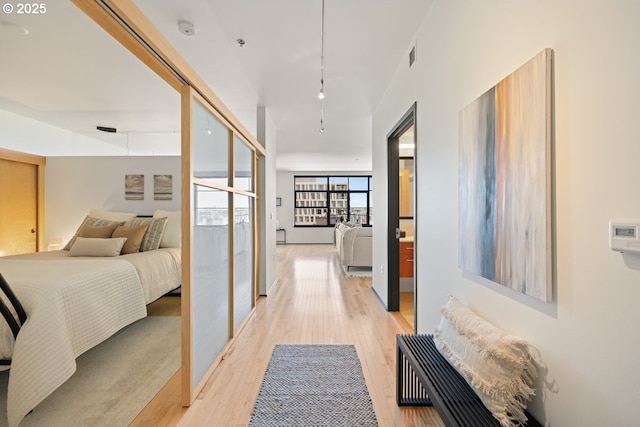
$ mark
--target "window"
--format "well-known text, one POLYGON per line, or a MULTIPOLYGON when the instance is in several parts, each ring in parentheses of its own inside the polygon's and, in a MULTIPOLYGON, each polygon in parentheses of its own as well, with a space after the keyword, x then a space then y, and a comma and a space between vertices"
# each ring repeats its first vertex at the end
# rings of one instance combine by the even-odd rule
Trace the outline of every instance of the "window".
POLYGON ((340 222, 350 221, 367 226, 372 226, 372 176, 294 176, 294 226, 331 227, 340 222))

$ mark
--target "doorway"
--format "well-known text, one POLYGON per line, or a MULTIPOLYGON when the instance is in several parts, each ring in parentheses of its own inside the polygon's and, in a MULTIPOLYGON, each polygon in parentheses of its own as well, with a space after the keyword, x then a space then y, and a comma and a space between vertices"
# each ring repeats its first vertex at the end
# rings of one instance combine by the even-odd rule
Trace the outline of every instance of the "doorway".
POLYGON ((415 103, 396 125, 387 137, 388 143, 388 290, 389 294, 388 305, 389 311, 398 311, 416 331, 417 308, 416 303, 416 277, 417 269, 415 261, 416 247, 415 219, 416 193, 415 179, 416 145, 417 135, 415 121, 416 111, 415 103))
POLYGON ((30 253, 44 250, 43 220, 44 206, 44 169, 46 161, 44 157, 4 149, 0 149, 0 180, 3 184, 0 194, 4 202, 0 208, 0 222, 3 226, 0 230, 0 256, 30 253))

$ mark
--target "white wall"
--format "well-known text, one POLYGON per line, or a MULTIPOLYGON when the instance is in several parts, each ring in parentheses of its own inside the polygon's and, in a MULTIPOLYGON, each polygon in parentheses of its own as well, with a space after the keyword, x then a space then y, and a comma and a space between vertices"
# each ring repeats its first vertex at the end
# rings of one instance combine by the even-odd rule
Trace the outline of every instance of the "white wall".
POLYGON ((180 157, 176 156, 82 157, 72 157, 48 157, 45 172, 45 222, 46 238, 62 237, 63 245, 70 239, 90 209, 99 208, 115 211, 131 212, 143 215, 152 215, 156 209, 171 210, 180 210, 180 157), (173 200, 154 201, 153 190, 153 174, 173 174, 173 200), (126 174, 143 174, 145 178, 145 191, 144 200, 125 200, 124 180, 126 174))
MULTIPOLYGON (((374 114, 373 127, 374 178, 377 222, 381 223, 386 184, 385 136, 414 101, 418 101, 417 200, 418 331, 431 333, 439 318, 439 310, 449 294, 456 294, 474 310, 509 332, 528 338, 539 350, 547 367, 533 407, 534 414, 552 426, 637 426, 637 405, 640 400, 640 369, 637 362, 640 351, 640 261, 638 256, 623 256, 608 249, 607 221, 617 217, 640 217, 640 189, 636 175, 640 149, 636 127, 640 111, 640 3, 633 1, 544 1, 528 2, 436 0, 417 35, 418 61, 410 70, 403 62, 374 114), (457 266, 458 111, 547 46, 555 50, 555 201, 556 289, 553 303, 545 304, 463 272, 457 266)), ((374 229, 374 266, 386 262, 386 233, 380 226, 374 229)), ((374 275, 374 288, 386 303, 386 275, 374 275)))
POLYGON ((268 295, 269 290, 276 282, 276 208, 275 204, 276 192, 276 127, 270 116, 267 108, 258 106, 257 111, 258 120, 257 127, 258 131, 257 140, 265 147, 266 155, 260 158, 260 197, 259 201, 260 225, 260 278, 259 289, 260 295, 268 295))
MULTIPOLYGON (((332 171, 331 172, 323 171, 295 172, 282 170, 277 172, 276 196, 282 198, 282 205, 276 208, 276 217, 279 224, 279 228, 286 229, 286 234, 287 244, 334 244, 333 227, 294 227, 294 188, 293 181, 295 175, 305 176, 322 175, 342 176, 365 175, 371 175, 369 171, 356 172, 332 171)), ((283 238, 280 234, 279 238, 283 238)))

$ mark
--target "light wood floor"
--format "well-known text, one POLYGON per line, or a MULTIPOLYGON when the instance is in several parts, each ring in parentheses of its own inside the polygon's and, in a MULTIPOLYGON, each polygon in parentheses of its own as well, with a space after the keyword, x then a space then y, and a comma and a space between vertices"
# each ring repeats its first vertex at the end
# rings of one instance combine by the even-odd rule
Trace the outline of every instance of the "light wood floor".
POLYGON ((404 317, 408 324, 413 327, 415 318, 414 313, 414 292, 400 292, 400 314, 404 317))
POLYGON ((283 245, 277 247, 277 275, 279 281, 268 297, 258 299, 255 313, 213 374, 198 398, 190 408, 180 407, 180 376, 176 375, 130 426, 247 426, 275 343, 308 343, 353 344, 357 349, 379 426, 443 426, 433 407, 399 408, 395 402, 395 334, 409 333, 411 328, 400 314, 386 312, 371 288, 371 278, 347 277, 341 272, 332 245, 283 245))
POLYGON ((181 306, 180 297, 174 296, 164 296, 159 299, 153 302, 147 306, 147 316, 181 316, 181 306))

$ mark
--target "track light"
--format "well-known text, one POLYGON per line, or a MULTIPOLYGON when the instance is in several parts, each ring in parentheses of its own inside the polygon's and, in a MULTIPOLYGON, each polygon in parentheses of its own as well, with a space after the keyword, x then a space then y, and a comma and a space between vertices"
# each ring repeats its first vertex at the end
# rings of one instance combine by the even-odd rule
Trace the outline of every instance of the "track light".
POLYGON ((113 127, 100 126, 96 126, 96 129, 103 132, 110 133, 116 133, 117 131, 117 129, 113 127))
POLYGON ((324 115, 323 100, 325 99, 324 86, 324 23, 325 5, 324 0, 321 0, 321 46, 320 69, 320 90, 318 94, 318 98, 320 101, 320 133, 324 133, 324 115))

